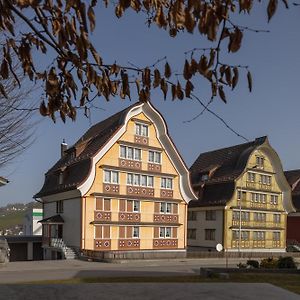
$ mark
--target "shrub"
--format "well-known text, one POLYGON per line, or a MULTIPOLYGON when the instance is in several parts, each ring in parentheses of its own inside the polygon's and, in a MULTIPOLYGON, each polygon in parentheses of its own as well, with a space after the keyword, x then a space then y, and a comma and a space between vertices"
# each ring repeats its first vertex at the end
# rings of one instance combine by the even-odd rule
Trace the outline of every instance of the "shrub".
POLYGON ((277 268, 278 266, 278 260, 273 258, 274 257, 271 257, 261 260, 260 265, 261 268, 265 268, 270 269, 277 268))
POLYGON ((246 264, 240 263, 236 265, 238 266, 237 267, 240 269, 244 269, 248 266, 246 264))
POLYGON ((278 260, 278 268, 290 268, 294 269, 298 267, 297 266, 293 258, 294 257, 282 257, 280 256, 278 260))
POLYGON ((247 263, 247 265, 253 268, 259 268, 259 262, 256 260, 248 260, 247 263))

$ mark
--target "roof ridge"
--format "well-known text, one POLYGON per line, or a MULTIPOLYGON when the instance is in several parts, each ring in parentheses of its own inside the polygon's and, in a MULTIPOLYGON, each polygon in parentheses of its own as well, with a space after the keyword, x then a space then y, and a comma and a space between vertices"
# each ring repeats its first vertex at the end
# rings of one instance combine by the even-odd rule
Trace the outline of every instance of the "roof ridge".
POLYGON ((268 136, 263 136, 256 138, 253 140, 248 142, 237 144, 238 145, 229 146, 221 148, 220 148, 213 150, 200 153, 200 155, 199 156, 203 154, 216 152, 218 151, 230 149, 234 148, 238 148, 238 147, 247 145, 248 144, 254 144, 252 143, 256 144, 259 141, 263 139, 266 140, 264 139, 268 136))

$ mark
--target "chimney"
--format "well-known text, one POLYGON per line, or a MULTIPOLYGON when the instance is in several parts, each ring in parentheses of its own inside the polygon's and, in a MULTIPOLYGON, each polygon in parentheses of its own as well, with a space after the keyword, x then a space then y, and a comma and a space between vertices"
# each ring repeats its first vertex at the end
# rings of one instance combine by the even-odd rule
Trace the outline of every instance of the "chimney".
POLYGON ((68 148, 68 146, 65 141, 65 140, 64 138, 61 144, 61 158, 63 158, 64 157, 66 153, 65 152, 68 148))

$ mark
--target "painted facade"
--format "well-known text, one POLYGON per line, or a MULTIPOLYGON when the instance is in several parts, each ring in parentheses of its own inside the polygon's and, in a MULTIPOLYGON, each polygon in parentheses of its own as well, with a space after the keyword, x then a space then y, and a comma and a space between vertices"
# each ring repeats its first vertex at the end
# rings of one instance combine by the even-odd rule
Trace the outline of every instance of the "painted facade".
MULTIPOLYGON (((137 103, 123 112, 120 116, 121 124, 111 133, 109 137, 90 157, 89 173, 75 188, 65 189, 58 193, 40 193, 44 206, 44 233, 45 249, 52 251, 59 246, 76 248, 86 256, 99 258, 108 257, 156 257, 160 255, 167 256, 184 256, 186 249, 187 203, 192 199, 196 199, 189 182, 188 171, 169 136, 165 122, 159 113, 148 103, 137 103), (54 220, 56 215, 56 224, 54 220)), ((94 147, 95 142, 91 140, 90 133, 86 133, 81 139, 82 143, 76 143, 75 152, 82 153, 84 148, 94 147)), ((63 181, 63 173, 67 171, 69 164, 58 164, 60 172, 57 173, 58 181, 63 181)), ((52 175, 48 173, 48 182, 52 175)), ((108 118, 107 123, 112 121, 108 118)))
MULTIPOLYGON (((199 192, 199 200, 191 202, 189 206, 188 237, 188 245, 214 249, 219 242, 228 251, 257 251, 284 252, 286 247, 286 236, 287 214, 294 210, 291 200, 291 192, 283 173, 279 157, 270 145, 266 138, 261 138, 250 143, 209 153, 210 160, 215 156, 218 162, 200 174, 200 184, 194 180, 195 189, 199 192), (220 154, 223 159, 220 161, 220 154)), ((197 162, 203 164, 203 159, 208 158, 207 153, 197 162)), ((195 177, 195 167, 192 171, 195 177)))

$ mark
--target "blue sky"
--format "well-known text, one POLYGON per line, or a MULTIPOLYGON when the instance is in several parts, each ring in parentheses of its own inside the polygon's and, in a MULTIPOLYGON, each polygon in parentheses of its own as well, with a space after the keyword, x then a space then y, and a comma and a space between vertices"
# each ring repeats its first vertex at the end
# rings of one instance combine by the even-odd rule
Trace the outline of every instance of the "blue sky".
MULTIPOLYGON (((237 89, 227 94, 228 104, 224 104, 221 100, 217 100, 211 105, 211 109, 222 117, 237 131, 251 140, 268 134, 270 142, 281 158, 284 169, 300 168, 300 75, 300 40, 299 36, 300 20, 298 7, 286 10, 281 6, 279 11, 268 25, 264 4, 259 4, 251 16, 244 15, 236 21, 238 24, 272 31, 268 33, 258 33, 246 32, 241 50, 236 55, 228 54, 225 47, 222 55, 225 61, 249 66, 253 76, 253 93, 248 92, 245 75, 241 77, 237 89)), ((183 68, 184 52, 196 47, 205 47, 209 45, 197 32, 193 35, 186 33, 181 34, 175 39, 169 37, 168 33, 155 27, 148 28, 145 24, 145 17, 129 11, 121 20, 114 17, 112 10, 99 9, 97 13, 97 27, 93 35, 93 41, 98 51, 106 61, 125 64, 129 61, 139 66, 150 65, 160 58, 166 56, 176 71, 181 72, 183 68)), ((0 170, 1 175, 7 177, 11 182, 0 190, 0 204, 31 201, 33 196, 42 186, 45 172, 59 159, 62 138, 71 146, 91 125, 130 105, 129 100, 113 99, 108 103, 100 97, 96 104, 103 109, 92 111, 91 119, 86 119, 79 110, 76 122, 68 121, 66 125, 59 121, 55 124, 49 119, 35 117, 39 122, 35 134, 36 140, 30 148, 5 169, 0 170)), ((245 142, 232 133, 218 120, 207 112, 192 122, 186 123, 184 121, 191 119, 201 110, 201 106, 195 101, 188 99, 181 101, 164 101, 161 92, 153 92, 152 101, 166 119, 170 134, 189 167, 200 153, 245 142)), ((209 96, 207 86, 201 81, 195 81, 196 94, 206 103, 209 96)), ((43 57, 42 64, 47 61, 43 57)), ((36 93, 36 98, 41 94, 36 93)))

